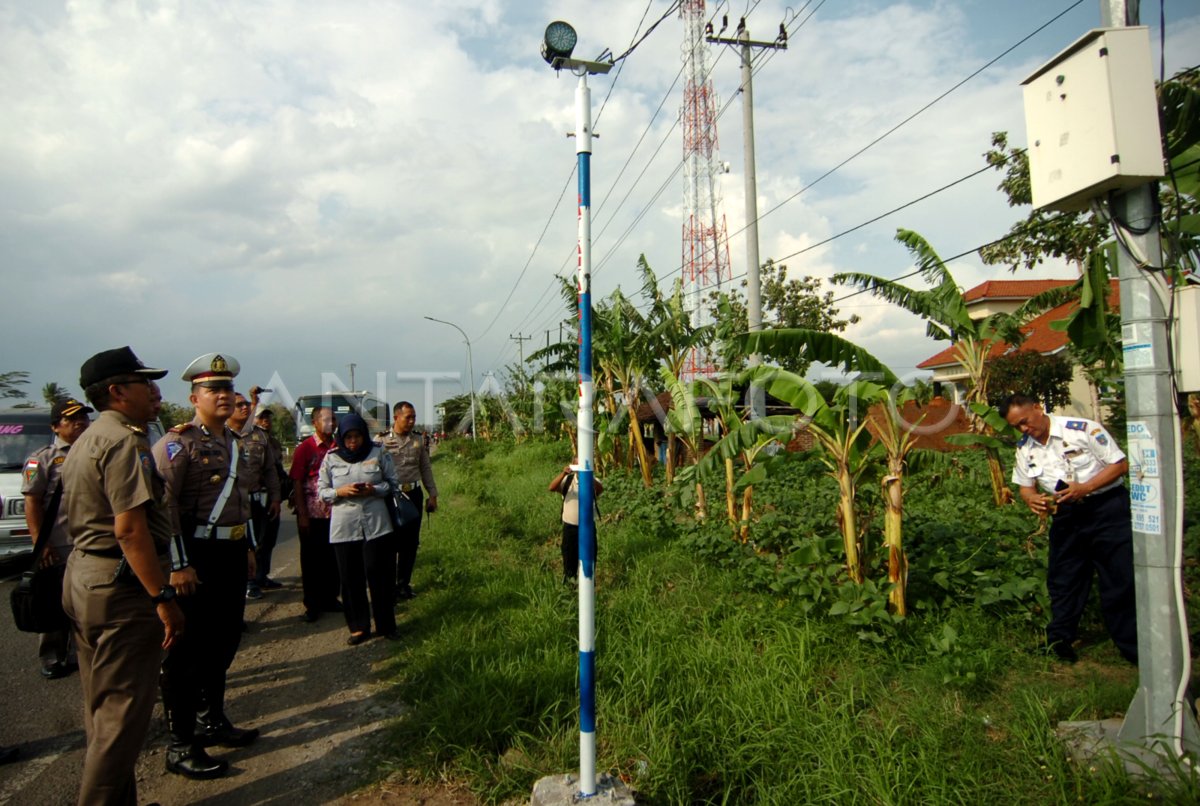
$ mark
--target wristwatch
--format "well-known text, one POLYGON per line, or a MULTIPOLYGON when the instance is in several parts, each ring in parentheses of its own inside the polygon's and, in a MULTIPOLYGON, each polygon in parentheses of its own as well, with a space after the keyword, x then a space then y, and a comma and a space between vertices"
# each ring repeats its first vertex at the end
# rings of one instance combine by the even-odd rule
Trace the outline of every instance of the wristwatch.
POLYGON ((152 597, 152 602, 158 604, 173 601, 177 596, 176 590, 171 584, 164 584, 157 595, 152 597))

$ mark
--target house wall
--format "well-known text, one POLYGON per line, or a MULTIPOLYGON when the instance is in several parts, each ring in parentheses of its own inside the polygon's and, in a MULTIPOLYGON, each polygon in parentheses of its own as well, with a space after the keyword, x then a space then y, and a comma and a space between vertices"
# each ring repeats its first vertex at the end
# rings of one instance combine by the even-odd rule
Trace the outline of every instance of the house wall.
POLYGON ((999 312, 1012 314, 1027 300, 994 299, 990 298, 983 298, 967 304, 971 319, 980 319, 999 312))

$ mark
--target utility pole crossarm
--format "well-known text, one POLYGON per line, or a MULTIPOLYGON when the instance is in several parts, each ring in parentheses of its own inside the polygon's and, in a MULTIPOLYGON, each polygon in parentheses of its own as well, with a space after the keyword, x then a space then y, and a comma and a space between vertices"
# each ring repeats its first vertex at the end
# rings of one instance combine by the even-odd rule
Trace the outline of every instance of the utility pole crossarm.
POLYGON ((733 45, 737 46, 746 45, 753 47, 769 49, 783 50, 787 50, 787 44, 778 40, 769 42, 737 38, 706 36, 705 40, 710 43, 715 44, 733 45))

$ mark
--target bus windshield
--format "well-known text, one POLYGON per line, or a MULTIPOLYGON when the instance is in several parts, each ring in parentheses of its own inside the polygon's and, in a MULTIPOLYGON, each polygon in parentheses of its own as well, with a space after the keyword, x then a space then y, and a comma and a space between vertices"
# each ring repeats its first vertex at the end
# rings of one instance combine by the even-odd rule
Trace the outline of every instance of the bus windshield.
POLYGON ((387 430, 389 423, 386 403, 377 397, 367 393, 335 392, 327 394, 317 394, 301 396, 296 402, 295 409, 298 440, 313 435, 312 412, 318 405, 331 406, 336 419, 351 412, 357 412, 366 422, 372 437, 387 430))

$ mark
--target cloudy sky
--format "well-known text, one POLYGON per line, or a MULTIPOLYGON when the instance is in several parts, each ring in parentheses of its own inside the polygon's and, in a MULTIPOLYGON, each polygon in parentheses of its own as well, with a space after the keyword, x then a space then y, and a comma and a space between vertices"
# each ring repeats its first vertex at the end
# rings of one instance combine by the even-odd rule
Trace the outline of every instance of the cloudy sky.
MULTIPOLYGON (((271 382, 294 395, 319 390, 332 376, 375 391, 381 372, 389 398, 427 399, 418 377, 431 376, 434 401, 466 390, 466 350, 458 331, 422 317, 452 320, 471 338, 476 385, 518 359, 520 334, 526 354, 557 334, 564 311, 553 276, 572 270, 576 230, 574 168, 574 77, 552 73, 537 55, 545 23, 565 18, 581 33, 576 56, 619 53, 669 8, 668 0, 524 0, 155 2, 151 0, 0 1, 0 237, 3 265, 0 370, 28 370, 31 396, 50 380, 77 392, 78 366, 92 352, 129 343, 147 363, 172 369, 167 398, 186 400, 179 373, 194 356, 216 350, 241 359, 243 387, 271 382)), ((796 18, 779 2, 743 0, 707 12, 747 16, 752 37, 771 40, 783 21, 793 30, 789 49, 764 60, 754 79, 759 205, 761 220, 761 258, 784 259, 792 276, 858 270, 896 277, 911 269, 905 250, 892 239, 897 226, 922 232, 943 256, 956 255, 1002 235, 1023 212, 1008 208, 989 172, 826 245, 804 249, 980 168, 993 130, 1025 145, 1019 81, 1099 21, 1100 0, 909 0, 815 0, 796 18), (1065 15, 933 106, 802 194, 796 193, 1069 7, 1065 15)), ((612 73, 590 79, 597 132, 593 161, 594 294, 637 289, 633 268, 643 252, 665 286, 680 272, 682 196, 679 70, 683 23, 672 14, 612 73)), ((722 187, 734 275, 745 269, 741 113, 736 53, 712 51, 712 81, 720 102, 720 159, 732 165, 722 187)), ((903 374, 937 350, 918 321, 864 295, 841 306, 863 320, 847 333, 903 374)), ((1166 73, 1200 63, 1200 13, 1194 0, 1166 0, 1166 73)), ((970 256, 951 265, 963 288, 1002 274, 970 256)), ((1159 7, 1142 4, 1159 63, 1159 7)), ((1068 276, 1065 267, 1048 267, 1040 276, 1068 276)))

